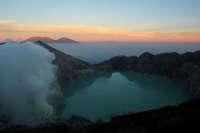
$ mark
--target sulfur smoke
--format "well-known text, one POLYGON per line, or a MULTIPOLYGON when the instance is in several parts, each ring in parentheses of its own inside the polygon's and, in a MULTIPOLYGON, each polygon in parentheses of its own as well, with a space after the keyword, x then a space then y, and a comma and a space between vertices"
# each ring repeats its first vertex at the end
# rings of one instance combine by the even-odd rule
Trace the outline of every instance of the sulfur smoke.
POLYGON ((50 52, 44 48, 33 43, 27 42, 23 43, 7 43, 0 46, 0 118, 6 119, 12 124, 27 124, 31 125, 38 124, 45 122, 52 119, 54 113, 54 109, 52 105, 48 101, 49 97, 55 94, 58 88, 56 80, 56 74, 55 74, 57 67, 51 62, 55 59, 55 55, 50 52))

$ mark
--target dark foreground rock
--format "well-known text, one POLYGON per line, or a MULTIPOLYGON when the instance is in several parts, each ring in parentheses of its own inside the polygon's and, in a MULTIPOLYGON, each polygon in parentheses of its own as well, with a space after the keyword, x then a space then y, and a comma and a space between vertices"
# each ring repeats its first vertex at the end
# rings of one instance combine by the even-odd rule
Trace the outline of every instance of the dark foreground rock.
POLYGON ((91 121, 84 118, 80 116, 73 116, 68 120, 67 120, 66 124, 71 127, 76 129, 81 128, 82 128, 93 125, 94 123, 91 121))
POLYGON ((76 128, 72 127, 67 124, 59 123, 61 124, 54 124, 35 128, 25 127, 15 127, 11 128, 1 129, 0 130, 1 133, 54 133, 58 132, 63 133, 61 132, 76 133, 131 133, 167 133, 171 132, 192 133, 199 133, 200 131, 200 125, 199 127, 200 119, 200 100, 196 99, 179 105, 177 106, 171 106, 155 110, 132 114, 122 116, 112 117, 111 122, 103 123, 98 123, 80 128, 76 128))
POLYGON ((143 73, 151 74, 155 74, 167 77, 175 82, 182 87, 188 90, 195 96, 200 96, 200 51, 197 51, 192 53, 190 52, 184 54, 172 53, 167 53, 155 55, 153 55, 149 53, 145 53, 138 57, 135 56, 131 57, 122 56, 116 57, 102 63, 96 65, 97 69, 103 71, 111 72, 116 71, 133 71, 143 73))

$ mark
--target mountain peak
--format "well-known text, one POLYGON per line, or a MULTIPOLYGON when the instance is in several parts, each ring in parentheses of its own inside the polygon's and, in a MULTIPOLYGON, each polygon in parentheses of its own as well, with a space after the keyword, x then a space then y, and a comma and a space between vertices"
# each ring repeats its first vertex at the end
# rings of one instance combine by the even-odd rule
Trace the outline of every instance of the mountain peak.
POLYGON ((65 42, 72 43, 77 43, 77 41, 67 38, 63 37, 61 38, 60 38, 56 40, 54 40, 58 43, 67 43, 65 42))
POLYGON ((63 37, 56 40, 53 39, 49 37, 43 37, 38 36, 34 37, 31 37, 25 40, 25 41, 29 41, 34 42, 41 41, 47 43, 77 43, 77 41, 67 38, 63 37))
POLYGON ((43 37, 37 36, 35 37, 31 37, 25 40, 25 41, 29 41, 33 42, 40 41, 47 42, 51 42, 56 41, 48 37, 43 37))

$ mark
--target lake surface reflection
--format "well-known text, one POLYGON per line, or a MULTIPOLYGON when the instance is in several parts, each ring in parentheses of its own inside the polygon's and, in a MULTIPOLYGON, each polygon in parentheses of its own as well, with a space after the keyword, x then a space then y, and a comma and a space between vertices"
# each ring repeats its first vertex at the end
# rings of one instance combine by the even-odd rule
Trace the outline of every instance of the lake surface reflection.
POLYGON ((152 109, 158 108, 169 105, 175 105, 183 102, 188 100, 192 98, 187 92, 177 86, 167 79, 162 77, 143 74, 136 73, 132 72, 128 72, 126 73, 114 73, 109 76, 99 76, 92 79, 87 79, 83 80, 76 84, 70 87, 66 87, 65 92, 66 102, 65 100, 66 106, 63 112, 63 118, 67 119, 74 115, 77 116, 81 116, 94 121, 101 119, 104 120, 109 120, 109 118, 116 115, 120 115, 130 113, 144 111, 152 109))

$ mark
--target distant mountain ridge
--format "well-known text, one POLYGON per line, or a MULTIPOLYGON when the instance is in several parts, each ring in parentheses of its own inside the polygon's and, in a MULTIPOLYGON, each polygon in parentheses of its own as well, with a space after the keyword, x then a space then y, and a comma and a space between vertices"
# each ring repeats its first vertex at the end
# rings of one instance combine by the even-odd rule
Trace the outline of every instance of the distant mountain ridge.
POLYGON ((26 41, 34 42, 41 41, 47 43, 79 43, 76 41, 68 38, 62 37, 64 38, 60 38, 56 40, 55 40, 49 37, 41 37, 37 36, 39 37, 31 37, 25 40, 26 41))
POLYGON ((0 46, 1 45, 5 44, 5 42, 0 42, 0 46))

